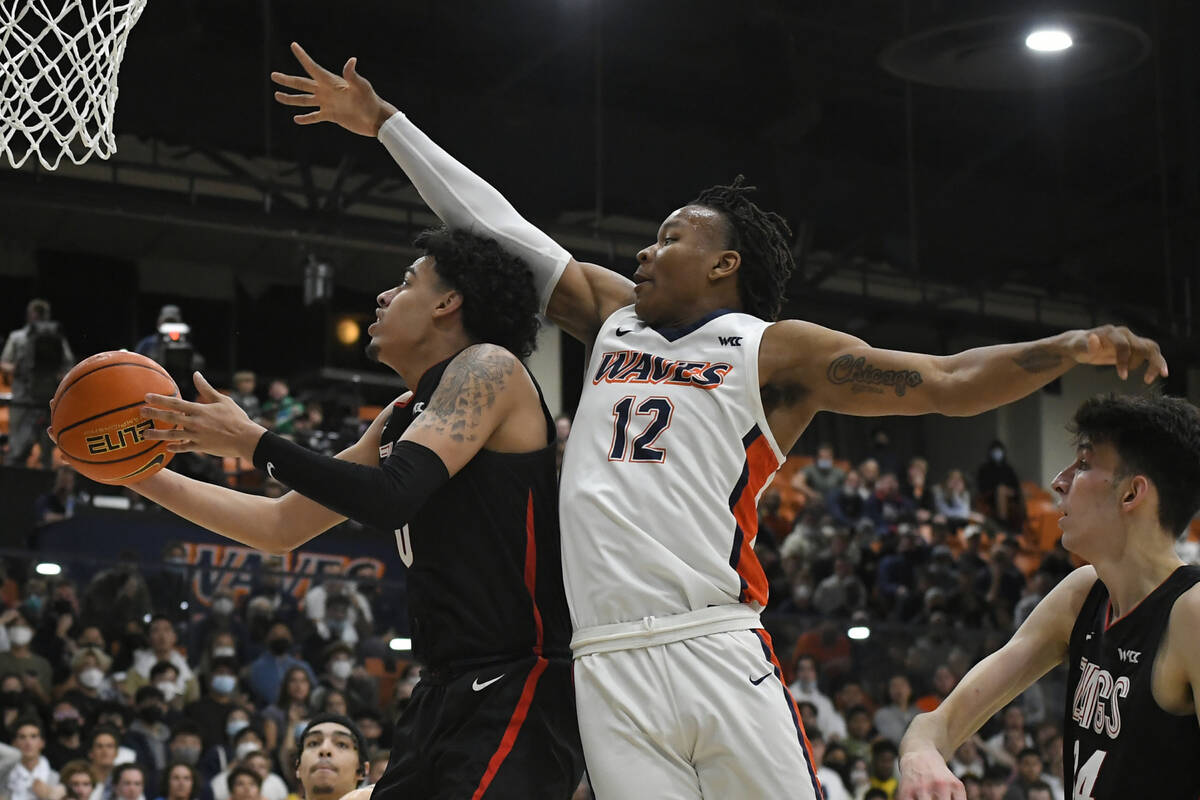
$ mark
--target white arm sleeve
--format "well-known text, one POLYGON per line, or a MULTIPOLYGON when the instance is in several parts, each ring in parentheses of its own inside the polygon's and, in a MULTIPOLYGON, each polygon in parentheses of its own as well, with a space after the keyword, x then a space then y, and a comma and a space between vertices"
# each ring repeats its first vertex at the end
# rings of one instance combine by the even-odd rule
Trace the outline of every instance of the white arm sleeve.
POLYGON ((499 192, 443 150, 407 119, 403 113, 398 112, 381 126, 378 137, 409 178, 429 208, 451 228, 463 229, 496 240, 506 252, 522 258, 532 270, 540 301, 540 311, 544 314, 551 295, 571 256, 567 251, 543 232, 523 218, 499 192))

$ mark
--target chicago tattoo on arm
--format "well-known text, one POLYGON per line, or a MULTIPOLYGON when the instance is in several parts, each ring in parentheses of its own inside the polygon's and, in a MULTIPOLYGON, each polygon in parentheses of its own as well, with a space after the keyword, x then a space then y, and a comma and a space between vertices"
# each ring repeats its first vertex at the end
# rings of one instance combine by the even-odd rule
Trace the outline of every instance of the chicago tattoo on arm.
POLYGON ((499 346, 485 344, 468 348, 449 365, 424 412, 414 420, 413 424, 431 428, 435 433, 444 434, 458 442, 475 440, 484 411, 494 406, 515 366, 516 358, 499 346))
POLYGON ((851 391, 855 393, 867 392, 881 394, 885 393, 887 387, 892 387, 896 395, 902 397, 909 389, 917 387, 923 383, 923 379, 919 371, 902 369, 881 369, 867 362, 864 357, 856 358, 848 353, 834 359, 827 368, 827 378, 831 384, 851 384, 851 391))
POLYGON ((1032 373, 1036 373, 1060 367, 1063 357, 1049 348, 1042 346, 1033 346, 1018 356, 1013 358, 1014 363, 1026 371, 1032 373))

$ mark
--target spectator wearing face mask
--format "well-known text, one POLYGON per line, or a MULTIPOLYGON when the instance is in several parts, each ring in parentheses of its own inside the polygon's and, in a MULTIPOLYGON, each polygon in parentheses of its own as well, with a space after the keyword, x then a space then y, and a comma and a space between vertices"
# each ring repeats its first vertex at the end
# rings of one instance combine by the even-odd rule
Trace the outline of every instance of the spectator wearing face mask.
POLYGON ((231 712, 240 708, 237 695, 238 683, 237 673, 238 663, 233 658, 219 657, 213 659, 212 668, 207 694, 199 700, 185 707, 184 715, 199 726, 205 746, 209 747, 223 743, 226 738, 227 719, 231 712))
MULTIPOLYGON (((232 757, 225 763, 225 768, 211 778, 209 785, 213 800, 230 800, 228 780, 233 770, 240 766, 249 766, 248 761, 257 754, 263 754, 264 741, 261 730, 251 724, 238 732, 233 741, 233 749, 229 753, 232 757)), ((270 787, 272 795, 277 795, 281 790, 284 795, 277 800, 284 800, 287 795, 287 785, 276 775, 275 781, 271 781, 270 787)), ((260 781, 269 780, 256 773, 260 781)), ((271 775, 268 768, 267 774, 271 775)))
POLYGON ((192 652, 202 652, 204 643, 215 642, 216 637, 222 634, 228 634, 233 637, 236 649, 240 652, 245 652, 248 645, 248 633, 245 626, 235 613, 237 605, 232 592, 223 589, 215 593, 212 598, 208 615, 191 628, 192 637, 189 649, 192 652))
POLYGON ((77 651, 71 662, 71 676, 61 688, 62 698, 71 702, 82 712, 85 718, 93 718, 102 704, 119 696, 107 675, 113 661, 105 652, 95 647, 83 647, 77 651))
MULTIPOLYGON (((179 716, 186 704, 184 696, 178 695, 178 672, 176 666, 168 661, 160 661, 151 668, 148 685, 158 688, 162 694, 167 707, 166 721, 170 724, 179 716)), ((198 681, 194 676, 192 681, 188 685, 195 685, 198 697, 198 681)))
POLYGON ((1007 461, 1007 452, 1004 443, 996 439, 989 447, 987 458, 978 470, 976 485, 978 489, 981 509, 984 513, 1003 524, 1009 531, 1020 531, 1025 517, 1025 506, 1019 478, 1014 468, 1007 461))
POLYGON ((7 652, 0 653, 0 673, 10 672, 21 676, 24 687, 36 701, 47 706, 51 698, 52 678, 52 667, 44 657, 33 652, 30 646, 34 636, 35 624, 26 611, 18 609, 11 609, 0 616, 0 620, 4 625, 10 647, 7 652))
POLYGON ((377 687, 361 667, 356 670, 356 661, 353 647, 343 642, 333 642, 325 652, 325 669, 322 675, 320 687, 314 692, 313 701, 318 706, 323 705, 325 694, 332 690, 345 695, 348 707, 352 710, 377 706, 379 701, 377 687))
POLYGON ((123 735, 123 743, 136 753, 136 761, 145 767, 148 785, 157 785, 159 777, 167 764, 167 745, 171 732, 165 721, 167 707, 161 691, 155 687, 147 685, 140 688, 134 698, 135 718, 123 735))
POLYGON ((325 616, 311 625, 311 632, 304 642, 303 653, 306 661, 310 663, 324 663, 324 653, 330 644, 340 641, 354 648, 358 641, 358 634, 351 620, 350 600, 344 595, 333 595, 326 601, 325 616))
MULTIPOLYGON (((186 657, 178 648, 178 637, 173 623, 169 617, 159 614, 151 618, 148 631, 148 646, 134 651, 132 664, 122 688, 128 696, 135 694, 140 687, 151 684, 151 671, 159 662, 166 662, 175 667, 174 683, 170 692, 171 698, 181 696, 185 704, 199 699, 199 686, 186 657)), ((163 682, 160 674, 159 682, 163 682)))
POLYGON ((266 633, 267 650, 250 664, 247 684, 252 696, 259 708, 276 700, 285 674, 294 668, 301 668, 307 673, 311 682, 316 683, 316 676, 308 663, 292 655, 294 640, 291 630, 285 623, 277 621, 271 624, 266 633))
POLYGON ((61 699, 54 706, 51 713, 51 724, 45 754, 52 765, 61 765, 86 757, 86 751, 82 737, 83 727, 83 717, 79 710, 71 703, 61 699))
POLYGON ((239 759, 237 747, 241 746, 243 755, 263 746, 264 740, 261 730, 252 724, 251 709, 239 705, 230 709, 225 720, 222 738, 214 745, 206 747, 196 767, 206 786, 216 775, 227 772, 239 759))
POLYGON ((194 769, 199 762, 203 752, 203 742, 199 726, 189 719, 183 718, 173 726, 167 744, 167 755, 169 763, 183 763, 194 769))
POLYGON ((815 461, 797 473, 793 481, 793 486, 805 496, 808 503, 823 503, 830 492, 841 487, 846 473, 834 463, 834 447, 828 443, 821 443, 818 447, 815 461))

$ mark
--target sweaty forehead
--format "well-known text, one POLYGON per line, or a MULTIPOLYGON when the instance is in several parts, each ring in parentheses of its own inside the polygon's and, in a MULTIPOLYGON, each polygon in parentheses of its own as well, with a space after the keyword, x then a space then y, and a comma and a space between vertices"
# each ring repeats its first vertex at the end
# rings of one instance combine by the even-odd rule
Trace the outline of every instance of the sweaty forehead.
POLYGON ((724 237, 726 221, 719 211, 705 206, 689 205, 678 209, 665 219, 660 229, 663 233, 674 227, 691 228, 704 233, 724 237))

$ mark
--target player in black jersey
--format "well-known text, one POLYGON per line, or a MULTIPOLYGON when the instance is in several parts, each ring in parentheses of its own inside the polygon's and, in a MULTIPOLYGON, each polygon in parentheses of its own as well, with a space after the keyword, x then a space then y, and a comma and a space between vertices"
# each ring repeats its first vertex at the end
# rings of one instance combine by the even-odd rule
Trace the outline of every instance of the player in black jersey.
POLYGON ((1148 796, 1158 800, 1196 800, 1200 789, 1200 567, 1185 566, 1175 553, 1175 541, 1200 508, 1200 413, 1185 401, 1176 398, 1111 396, 1086 401, 1075 414, 1076 458, 1052 483, 1062 499, 1063 546, 1091 563, 1067 577, 1042 600, 1006 645, 974 667, 936 711, 916 717, 902 741, 900 800, 964 800, 964 788, 946 767, 946 759, 992 715, 1055 665, 1067 658, 1070 673, 1064 724, 1065 785, 1072 800, 1114 800, 1148 796))
POLYGON ((563 590, 559 547, 555 426, 538 386, 519 360, 532 351, 537 330, 537 300, 528 269, 489 240, 446 229, 424 232, 415 243, 426 253, 405 270, 401 284, 378 295, 377 321, 369 327, 369 354, 398 372, 413 389, 380 414, 360 441, 334 458, 315 454, 264 430, 196 373, 198 404, 150 394, 142 414, 179 425, 162 436, 172 449, 249 459, 295 491, 276 499, 248 495, 162 471, 133 487, 144 496, 207 528, 255 548, 273 552, 290 551, 348 517, 395 534, 402 561, 408 566, 408 596, 415 655, 427 668, 395 730, 389 768, 373 791, 380 798, 569 798, 583 770, 569 658, 570 623, 563 590))

